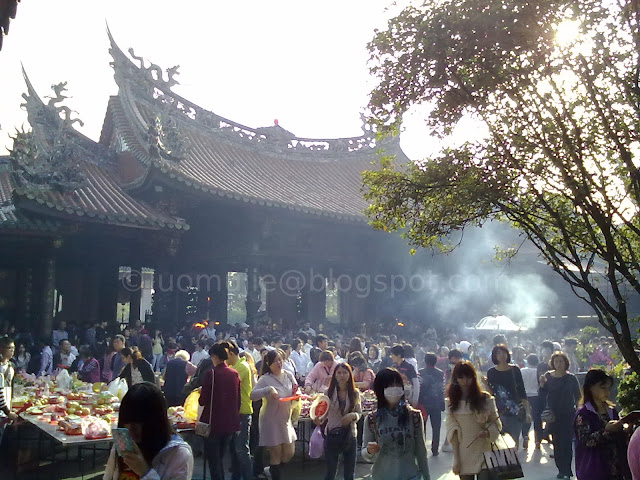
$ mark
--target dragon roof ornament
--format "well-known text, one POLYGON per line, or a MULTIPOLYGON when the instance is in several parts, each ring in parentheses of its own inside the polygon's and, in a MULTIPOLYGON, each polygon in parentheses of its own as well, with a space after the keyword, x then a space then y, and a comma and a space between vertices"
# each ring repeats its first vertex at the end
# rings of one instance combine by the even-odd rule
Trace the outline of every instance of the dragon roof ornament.
POLYGON ((17 131, 10 155, 14 176, 18 184, 27 189, 50 190, 68 192, 86 185, 86 178, 80 160, 96 154, 88 150, 82 145, 82 137, 72 127, 74 123, 84 124, 77 118, 72 118, 73 111, 68 107, 59 104, 69 97, 64 94, 66 90, 66 82, 53 85, 52 89, 55 95, 45 104, 37 94, 23 68, 23 74, 27 87, 27 92, 22 95, 25 101, 21 106, 26 109, 32 131, 17 131))
MULTIPOLYGON (((148 125, 144 125, 149 143, 149 150, 155 154, 155 144, 158 134, 152 134, 152 130, 157 130, 158 122, 154 121, 160 111, 163 118, 172 117, 173 128, 177 128, 182 122, 235 142, 240 141, 250 148, 278 154, 292 154, 303 159, 316 160, 328 160, 332 157, 339 158, 345 155, 357 152, 374 153, 381 145, 376 139, 375 133, 363 118, 363 135, 359 136, 333 139, 317 139, 283 135, 281 130, 272 128, 251 128, 208 111, 173 92, 170 88, 179 83, 174 78, 178 71, 178 67, 166 68, 167 77, 165 81, 162 68, 152 63, 148 66, 143 58, 135 55, 133 49, 128 50, 131 57, 139 62, 139 67, 119 48, 107 26, 107 32, 110 42, 111 65, 114 69, 114 77, 124 97, 130 92, 135 98, 128 98, 129 103, 142 102, 154 111, 153 118, 148 125)), ((382 143, 397 142, 397 139, 389 139, 382 143)))

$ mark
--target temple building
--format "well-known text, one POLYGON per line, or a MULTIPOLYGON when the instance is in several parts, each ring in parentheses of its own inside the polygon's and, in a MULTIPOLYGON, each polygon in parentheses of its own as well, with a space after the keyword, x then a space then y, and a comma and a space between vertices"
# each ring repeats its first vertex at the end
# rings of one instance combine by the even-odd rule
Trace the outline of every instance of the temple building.
MULTIPOLYGON (((264 128, 250 128, 207 111, 173 92, 177 67, 166 71, 132 54, 128 57, 109 36, 118 94, 110 98, 99 142, 94 142, 75 130, 71 110, 64 105, 65 83, 53 87, 56 95, 45 104, 26 77, 27 93, 23 95, 31 131, 17 133, 10 156, 0 160, 0 298, 0 314, 11 323, 49 333, 55 321, 63 319, 77 322, 116 321, 118 304, 129 303, 129 321, 140 319, 143 291, 154 289, 154 321, 182 323, 190 292, 197 291, 199 313, 210 320, 227 322, 228 272, 246 272, 246 318, 250 324, 266 311, 271 319, 291 325, 300 320, 322 322, 326 314, 326 289, 362 276, 391 275, 400 268, 386 252, 403 244, 398 237, 372 230, 364 213, 361 172, 371 168, 381 152, 408 161, 395 139, 378 144, 366 126, 359 137, 326 140, 297 137, 277 124, 264 128)), ((361 323, 376 312, 385 295, 362 295, 351 285, 341 287, 338 300, 341 321, 361 323)))
MULTIPOLYGON (((25 107, 31 129, 17 133, 9 156, 0 158, 0 321, 47 336, 56 321, 127 323, 144 319, 151 310, 154 324, 175 326, 202 320, 227 323, 231 306, 241 304, 243 322, 267 321, 286 328, 307 320, 316 325, 325 321, 331 308, 340 323, 356 327, 364 323, 400 325, 408 319, 421 328, 435 321, 447 329, 476 324, 493 304, 508 305, 501 310, 515 320, 538 317, 552 324, 558 319, 592 318, 593 313, 548 266, 541 263, 533 246, 526 246, 509 266, 483 269, 482 261, 468 254, 485 240, 477 236, 468 249, 437 258, 422 252, 412 258, 402 237, 372 229, 364 212, 368 205, 362 196, 362 172, 374 168, 381 155, 394 155, 398 163, 409 162, 396 138, 379 141, 365 124, 361 136, 336 139, 300 138, 278 125, 252 129, 206 110, 173 92, 177 67, 164 70, 130 52, 127 56, 108 34, 118 94, 110 98, 98 143, 73 128, 80 121, 64 103, 65 83, 53 86, 54 94, 45 104, 25 74, 25 107)), ((640 313, 640 305, 635 297, 633 311, 640 313)), ((498 239, 488 238, 490 252, 498 239)), ((517 231, 509 234, 521 244, 517 231)))

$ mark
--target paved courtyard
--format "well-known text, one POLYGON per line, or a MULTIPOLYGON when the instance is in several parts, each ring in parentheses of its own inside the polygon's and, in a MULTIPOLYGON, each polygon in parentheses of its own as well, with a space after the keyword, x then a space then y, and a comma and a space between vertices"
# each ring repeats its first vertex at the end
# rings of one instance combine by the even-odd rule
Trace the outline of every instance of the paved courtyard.
MULTIPOLYGON (((76 452, 70 450, 68 460, 65 454, 58 455, 56 463, 52 465, 48 462, 32 462, 30 467, 16 474, 12 470, 5 467, 0 467, 0 480, 27 480, 36 479, 73 480, 80 479, 76 452)), ((543 443, 542 450, 536 451, 533 447, 534 443, 530 440, 530 447, 527 452, 523 451, 519 453, 526 480, 551 480, 556 478, 557 471, 553 459, 548 456, 551 450, 549 445, 543 443)), ((301 452, 298 452, 292 463, 287 466, 283 477, 288 480, 300 479, 309 480, 323 480, 325 473, 325 468, 323 460, 312 460, 307 457, 303 463, 301 452)), ((452 453, 443 452, 437 457, 428 456, 429 466, 432 480, 456 480, 460 478, 451 473, 451 468, 453 457, 452 453)), ((96 466, 92 466, 92 459, 86 453, 83 455, 82 470, 85 474, 83 478, 92 480, 102 478, 103 466, 106 461, 106 454, 98 453, 96 459, 96 466)), ((356 479, 365 479, 370 472, 372 465, 365 463, 358 463, 356 470, 356 479)), ((203 463, 202 456, 197 456, 195 464, 194 480, 203 479, 203 463)), ((342 480, 341 465, 337 479, 342 480)), ((431 433, 428 429, 426 438, 430 438, 431 433)), ((200 440, 194 437, 193 441, 197 442, 200 440)), ((5 459, 0 458, 4 464, 5 459)), ((22 451, 17 455, 23 455, 22 451)))

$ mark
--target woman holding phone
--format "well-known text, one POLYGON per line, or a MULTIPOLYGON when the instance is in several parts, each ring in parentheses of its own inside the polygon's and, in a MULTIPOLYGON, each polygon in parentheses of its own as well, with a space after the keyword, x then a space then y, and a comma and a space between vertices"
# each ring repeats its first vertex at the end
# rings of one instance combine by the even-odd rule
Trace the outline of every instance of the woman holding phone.
POLYGON ((131 386, 122 400, 119 413, 118 429, 127 429, 130 440, 131 450, 116 452, 116 446, 112 447, 102 480, 118 480, 122 478, 138 478, 142 480, 190 480, 193 473, 193 456, 190 446, 178 435, 172 429, 167 416, 167 406, 162 392, 154 383, 144 382, 131 386))
POLYGON ((631 475, 626 455, 628 436, 623 428, 624 422, 620 420, 614 404, 608 400, 613 382, 613 378, 604 371, 597 369, 592 369, 586 374, 583 389, 583 403, 577 411, 574 422, 575 444, 575 464, 577 477, 581 480, 631 480, 631 475))

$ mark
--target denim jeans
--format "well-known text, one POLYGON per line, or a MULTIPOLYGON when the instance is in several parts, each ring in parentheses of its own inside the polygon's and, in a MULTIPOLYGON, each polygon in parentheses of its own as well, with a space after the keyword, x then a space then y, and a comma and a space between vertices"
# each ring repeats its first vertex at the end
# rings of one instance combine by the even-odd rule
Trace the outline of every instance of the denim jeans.
POLYGON ((327 468, 327 473, 324 480, 334 480, 336 476, 339 457, 340 453, 344 453, 343 454, 344 480, 354 480, 354 476, 356 460, 356 438, 350 437, 345 448, 329 448, 326 440, 324 446, 324 451, 327 468))
POLYGON ((223 460, 224 458, 224 453, 232 442, 234 434, 221 434, 211 433, 208 437, 204 439, 204 451, 207 461, 209 464, 210 475, 212 480, 225 480, 223 460))
POLYGON ((252 420, 251 415, 247 414, 240 414, 241 431, 235 433, 231 445, 232 473, 232 480, 253 480, 252 463, 249 446, 249 436, 252 420))

